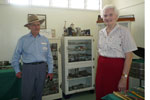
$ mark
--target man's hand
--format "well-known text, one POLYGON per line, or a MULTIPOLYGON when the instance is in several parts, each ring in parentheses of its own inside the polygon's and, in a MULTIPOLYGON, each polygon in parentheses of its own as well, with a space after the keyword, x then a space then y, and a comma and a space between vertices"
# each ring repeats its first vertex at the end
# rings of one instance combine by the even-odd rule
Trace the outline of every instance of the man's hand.
POLYGON ((23 77, 22 76, 22 72, 18 72, 17 74, 16 72, 16 77, 19 78, 23 77))
POLYGON ((53 78, 53 73, 48 73, 47 75, 47 79, 48 77, 51 81, 53 78))

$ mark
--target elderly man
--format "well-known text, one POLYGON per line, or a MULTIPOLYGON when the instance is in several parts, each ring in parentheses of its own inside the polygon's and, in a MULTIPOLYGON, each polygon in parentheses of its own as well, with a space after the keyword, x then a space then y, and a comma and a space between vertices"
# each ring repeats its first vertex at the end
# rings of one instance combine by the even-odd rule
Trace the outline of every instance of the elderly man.
POLYGON ((16 73, 16 77, 18 78, 22 78, 22 99, 20 100, 32 100, 33 96, 35 97, 35 100, 42 100, 42 91, 44 87, 44 84, 46 76, 46 70, 48 65, 48 72, 47 77, 51 78, 50 79, 50 81, 53 77, 53 60, 49 42, 47 38, 39 34, 40 29, 40 25, 44 22, 44 19, 40 20, 39 20, 37 16, 33 14, 28 17, 28 23, 23 26, 27 27, 30 31, 28 34, 21 37, 18 42, 12 59, 12 63, 11 63, 16 73), (19 61, 22 57, 23 64, 21 73, 19 66, 19 61))

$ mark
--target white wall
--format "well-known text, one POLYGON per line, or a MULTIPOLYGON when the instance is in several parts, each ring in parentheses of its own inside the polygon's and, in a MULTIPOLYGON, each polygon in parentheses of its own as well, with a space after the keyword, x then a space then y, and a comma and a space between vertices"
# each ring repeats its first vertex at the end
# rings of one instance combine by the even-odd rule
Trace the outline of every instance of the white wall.
POLYGON ((101 3, 102 5, 101 4, 102 8, 107 4, 112 4, 112 0, 100 0, 103 2, 101 3))
POLYGON ((95 34, 97 34, 97 24, 96 26, 97 17, 99 13, 99 11, 80 10, 69 9, 45 8, 36 7, 20 6, 1 5, 0 6, 0 60, 11 60, 16 44, 19 38, 24 35, 28 33, 29 31, 28 29, 24 27, 24 23, 25 25, 27 22, 27 14, 46 14, 47 20, 47 28, 50 29, 55 29, 56 31, 56 36, 62 36, 63 32, 64 21, 67 21, 67 27, 73 22, 75 25, 75 27, 81 27, 81 29, 89 29, 91 30, 91 34, 95 37, 95 34))

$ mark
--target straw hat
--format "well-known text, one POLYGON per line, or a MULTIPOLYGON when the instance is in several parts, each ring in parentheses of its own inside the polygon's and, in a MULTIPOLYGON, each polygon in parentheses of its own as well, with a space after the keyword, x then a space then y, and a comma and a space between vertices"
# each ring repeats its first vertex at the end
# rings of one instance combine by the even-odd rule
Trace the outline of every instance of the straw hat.
POLYGON ((24 27, 28 27, 29 24, 39 21, 41 25, 45 20, 46 19, 41 19, 41 20, 36 16, 38 15, 33 14, 29 16, 28 19, 28 23, 24 25, 24 27))

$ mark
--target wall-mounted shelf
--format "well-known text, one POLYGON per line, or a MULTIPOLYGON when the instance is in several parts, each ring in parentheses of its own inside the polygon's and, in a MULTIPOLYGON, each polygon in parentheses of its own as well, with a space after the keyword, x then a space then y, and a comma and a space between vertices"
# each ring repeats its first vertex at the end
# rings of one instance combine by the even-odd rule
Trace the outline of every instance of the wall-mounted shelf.
MULTIPOLYGON (((131 18, 118 18, 117 22, 118 21, 135 21, 135 18, 133 17, 131 18)), ((102 19, 100 20, 98 20, 97 23, 104 23, 102 19)))

